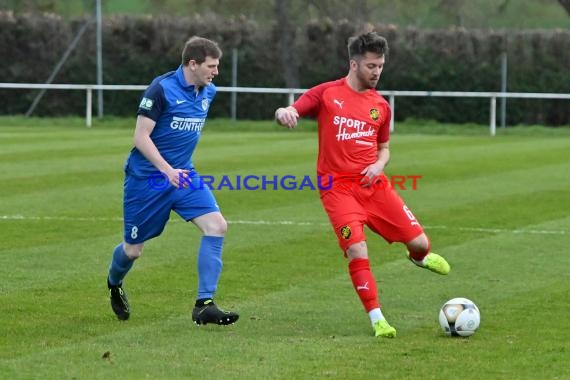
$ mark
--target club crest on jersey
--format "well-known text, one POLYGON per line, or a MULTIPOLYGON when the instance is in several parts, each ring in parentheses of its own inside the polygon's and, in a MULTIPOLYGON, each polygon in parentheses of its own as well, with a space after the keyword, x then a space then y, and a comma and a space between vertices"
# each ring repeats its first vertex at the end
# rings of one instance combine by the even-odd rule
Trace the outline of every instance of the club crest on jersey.
POLYGON ((352 233, 350 228, 348 225, 346 226, 341 227, 340 231, 341 235, 344 239, 349 239, 352 233))
POLYGON ((205 112, 208 109, 209 103, 207 99, 203 99, 201 103, 202 108, 205 112))
POLYGON ((375 121, 377 121, 379 119, 380 115, 379 111, 376 109, 374 108, 370 110, 370 117, 375 121))

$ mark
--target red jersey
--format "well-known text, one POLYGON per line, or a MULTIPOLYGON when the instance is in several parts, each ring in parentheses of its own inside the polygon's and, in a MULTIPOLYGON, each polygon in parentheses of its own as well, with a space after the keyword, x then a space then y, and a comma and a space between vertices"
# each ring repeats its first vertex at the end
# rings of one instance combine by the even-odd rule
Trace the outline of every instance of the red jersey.
POLYGON ((328 177, 336 178, 345 177, 357 178, 365 167, 377 161, 378 155, 378 144, 388 142, 391 111, 388 103, 374 88, 364 92, 357 92, 348 85, 345 78, 323 83, 312 88, 302 95, 293 105, 300 116, 312 116, 317 118, 318 125, 319 149, 317 167, 317 174, 322 180, 322 186, 328 186, 328 177))

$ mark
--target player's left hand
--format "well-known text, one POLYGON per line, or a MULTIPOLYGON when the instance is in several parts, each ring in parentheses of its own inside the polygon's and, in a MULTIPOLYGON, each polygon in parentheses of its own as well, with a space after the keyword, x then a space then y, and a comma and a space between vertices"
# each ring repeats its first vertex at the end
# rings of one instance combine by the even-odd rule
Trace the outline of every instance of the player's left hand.
POLYGON ((377 162, 368 166, 360 172, 363 176, 359 183, 363 187, 368 187, 379 184, 381 180, 380 174, 381 175, 384 169, 384 165, 380 164, 377 162))
POLYGON ((189 184, 191 181, 189 174, 189 170, 185 169, 176 169, 172 168, 165 172, 165 173, 168 178, 170 183, 175 187, 179 189, 188 188, 189 184))

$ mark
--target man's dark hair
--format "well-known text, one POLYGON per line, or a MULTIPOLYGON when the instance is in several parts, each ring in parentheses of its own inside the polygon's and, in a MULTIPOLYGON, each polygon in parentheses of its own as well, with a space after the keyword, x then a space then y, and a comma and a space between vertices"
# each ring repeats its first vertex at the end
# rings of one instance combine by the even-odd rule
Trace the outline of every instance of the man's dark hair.
POLYGON ((189 61, 193 59, 196 63, 200 64, 204 62, 207 56, 217 59, 221 58, 222 52, 217 43, 208 39, 196 36, 192 36, 186 43, 182 52, 182 63, 184 66, 188 65, 189 61))
POLYGON ((368 32, 349 38, 348 43, 348 52, 350 60, 364 56, 368 52, 380 55, 388 56, 388 41, 384 37, 380 36, 375 32, 368 32))

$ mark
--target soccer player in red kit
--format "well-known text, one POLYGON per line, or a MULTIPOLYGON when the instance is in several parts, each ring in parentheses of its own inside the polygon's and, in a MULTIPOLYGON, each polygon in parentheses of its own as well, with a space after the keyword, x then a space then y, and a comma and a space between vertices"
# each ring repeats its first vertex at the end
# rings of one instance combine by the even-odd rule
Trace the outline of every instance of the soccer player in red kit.
POLYGON ((375 336, 394 338, 397 332, 386 320, 381 311, 376 282, 370 268, 364 225, 383 237, 388 243, 399 242, 406 244, 409 259, 416 265, 444 275, 449 273, 450 267, 444 258, 430 251, 430 243, 420 224, 391 185, 383 171, 390 158, 389 143, 389 126, 391 118, 391 110, 388 103, 376 90, 388 50, 387 40, 374 32, 368 32, 349 39, 348 48, 350 68, 347 76, 341 79, 320 84, 307 91, 291 106, 276 109, 275 118, 278 123, 289 128, 295 128, 299 117, 312 116, 317 118, 319 147, 317 173, 321 181, 320 198, 337 236, 339 245, 348 259, 348 269, 354 288, 370 318, 375 336))

